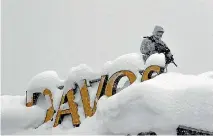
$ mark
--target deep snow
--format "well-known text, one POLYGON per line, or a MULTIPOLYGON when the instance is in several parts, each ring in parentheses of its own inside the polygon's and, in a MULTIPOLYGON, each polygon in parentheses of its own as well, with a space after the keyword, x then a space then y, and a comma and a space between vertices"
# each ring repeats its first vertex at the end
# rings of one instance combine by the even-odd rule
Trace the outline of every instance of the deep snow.
MULTIPOLYGON (((159 134, 176 134, 176 129, 178 125, 184 125, 213 132, 213 80, 211 71, 197 75, 189 75, 171 72, 165 73, 147 81, 140 82, 141 76, 138 72, 138 70, 146 68, 143 64, 141 56, 138 54, 133 53, 131 54, 124 55, 112 61, 107 62, 101 72, 94 72, 87 66, 83 64, 71 69, 66 80, 59 79, 56 72, 52 71, 48 71, 40 73, 31 79, 27 90, 32 93, 35 92, 42 92, 45 87, 52 91, 54 100, 53 105, 55 109, 59 109, 60 97, 63 95, 72 87, 75 81, 81 87, 83 79, 93 79, 100 78, 100 75, 105 74, 109 74, 109 76, 120 70, 131 70, 137 77, 136 81, 129 86, 129 83, 124 79, 117 90, 117 94, 110 97, 102 96, 98 102, 97 111, 92 117, 85 118, 80 94, 78 90, 75 95, 75 101, 78 105, 78 109, 81 122, 80 128, 73 128, 71 118, 70 116, 65 117, 64 121, 57 128, 52 128, 54 121, 50 121, 42 125, 45 117, 46 110, 50 105, 48 97, 42 97, 39 100, 37 105, 30 107, 25 107, 25 102, 26 96, 1 96, 2 108, 1 116, 2 128, 2 134, 135 134, 146 131, 153 131, 159 134), (63 90, 58 89, 59 85, 65 85, 63 90)), ((95 99, 96 92, 98 87, 98 82, 88 88, 92 107, 95 99)), ((163 57, 156 53, 150 60, 159 64, 159 65, 163 65, 163 57)), ((64 104, 61 108, 65 108, 69 105, 64 104)))

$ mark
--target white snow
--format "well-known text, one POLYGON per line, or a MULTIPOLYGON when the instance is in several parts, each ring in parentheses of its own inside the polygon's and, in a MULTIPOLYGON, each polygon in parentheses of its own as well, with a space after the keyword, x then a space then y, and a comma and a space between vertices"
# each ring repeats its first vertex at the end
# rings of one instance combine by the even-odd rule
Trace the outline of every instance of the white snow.
POLYGON ((206 72, 204 73, 198 75, 200 76, 210 78, 212 78, 213 80, 213 71, 208 71, 210 72, 206 72))
MULTIPOLYGON (((42 107, 45 111, 46 114, 46 110, 52 106, 56 110, 59 108, 60 100, 61 102, 61 97, 63 93, 64 92, 57 87, 65 85, 64 84, 64 80, 61 80, 58 76, 58 74, 54 71, 45 71, 43 72, 42 72, 33 77, 28 84, 27 91, 27 102, 30 102, 34 93, 39 93, 43 94, 43 92, 45 89, 49 89, 51 92, 52 93, 53 105, 52 105, 51 100, 49 95, 40 95, 38 99, 41 100, 40 96, 41 97, 43 97, 42 102, 42 104, 37 104, 37 106, 42 107)), ((42 125, 43 127, 48 128, 53 126, 54 120, 48 122, 44 125, 42 125)), ((57 114, 54 114, 53 119, 55 119, 56 115, 57 114)), ((44 121, 44 117, 45 117, 44 115, 43 119, 44 121)))
POLYGON ((166 74, 163 74, 159 76, 152 80, 147 81, 143 83, 135 84, 125 89, 113 96, 109 98, 104 98, 99 101, 99 106, 97 114, 99 114, 104 123, 105 127, 111 132, 115 134, 128 134, 126 133, 136 134, 139 132, 155 131, 158 134, 176 134, 176 128, 180 125, 184 125, 211 131, 213 131, 213 80, 200 78, 195 76, 178 74, 179 73, 170 73, 166 74))
MULTIPOLYGON (((45 71, 43 72, 38 74, 32 78, 29 82, 26 91, 27 89, 27 102, 30 102, 32 97, 33 93, 44 93, 42 92, 46 89, 48 89, 53 93, 59 90, 58 87, 63 85, 63 83, 64 81, 60 79, 55 71, 45 71)), ((48 106, 49 104, 50 106, 50 100, 47 100, 49 102, 48 106)), ((49 99, 48 95, 47 98, 48 99, 49 99)))
MULTIPOLYGON (((213 132, 213 83, 212 72, 196 75, 188 75, 170 72, 159 75, 153 79, 142 82, 140 82, 141 76, 138 72, 138 70, 143 69, 149 65, 164 65, 163 58, 165 57, 161 54, 156 54, 151 57, 145 67, 143 64, 142 56, 135 53, 120 56, 113 61, 110 61, 105 64, 101 72, 103 74, 107 74, 111 75, 120 70, 129 70, 135 73, 137 77, 136 81, 131 85, 124 79, 117 90, 117 94, 110 97, 102 96, 98 103, 96 113, 91 117, 85 117, 79 89, 78 88, 75 96, 75 101, 78 105, 78 109, 80 117, 81 125, 77 128, 73 128, 70 114, 66 116, 61 124, 56 128, 52 128, 56 114, 54 114, 53 121, 40 125, 43 123, 50 99, 43 96, 39 97, 38 104, 31 107, 25 107, 25 102, 26 96, 1 96, 2 106, 1 118, 2 124, 2 134, 137 134, 141 132, 153 131, 159 134, 176 134, 176 128, 180 125, 184 125, 213 132)), ((53 71, 45 71, 35 76, 30 82, 27 89, 30 92, 42 92, 45 87, 52 91, 54 109, 57 111, 59 107, 60 100, 62 95, 66 94, 69 89, 73 88, 73 84, 76 83, 81 87, 84 79, 89 80, 100 78, 100 73, 92 71, 92 69, 84 64, 82 64, 76 67, 71 68, 67 79, 63 81, 59 79, 57 73, 53 71), (64 84, 64 89, 60 91, 57 87, 64 84)), ((98 83, 95 83, 88 88, 91 107, 93 105, 98 87, 98 83)), ((66 103, 60 109, 68 108, 66 103)))
MULTIPOLYGON (((38 106, 34 106, 29 108, 25 106, 25 102, 26 96, 16 96, 2 95, 4 96, 0 96, 1 102, 1 134, 12 134, 19 131, 23 131, 25 129, 35 128, 42 124, 44 120, 46 114, 46 110, 45 110, 38 106)), ((38 101, 38 105, 42 105, 43 103, 42 101, 38 101)))
POLYGON ((138 53, 129 53, 131 54, 126 54, 119 57, 112 61, 109 61, 105 63, 102 69, 101 74, 102 75, 111 75, 121 70, 129 70, 133 72, 134 73, 138 72, 138 70, 140 70, 144 68, 144 64, 142 59, 142 55, 138 53))
POLYGON ((165 55, 162 53, 156 53, 150 56, 147 60, 145 66, 142 57, 142 55, 138 53, 129 53, 131 54, 126 54, 119 57, 112 61, 109 61, 105 63, 102 70, 101 75, 110 75, 121 70, 129 70, 133 72, 133 73, 137 73, 139 70, 143 70, 147 68, 149 66, 153 65, 157 65, 163 67, 165 66, 165 55))
POLYGON ((147 59, 145 66, 144 65, 144 69, 145 69, 150 66, 153 65, 157 65, 163 67, 165 67, 165 55, 162 53, 158 54, 160 53, 156 53, 152 55, 147 59))
POLYGON ((81 64, 76 67, 71 68, 68 74, 68 78, 64 81, 64 89, 62 90, 66 91, 65 93, 70 90, 70 89, 75 88, 74 83, 78 83, 79 87, 81 87, 83 83, 84 78, 85 79, 90 80, 94 79, 98 77, 97 73, 94 72, 90 67, 85 64, 81 64))
MULTIPOLYGON (((42 88, 47 89, 45 88, 50 89, 55 88, 59 86, 63 85, 63 80, 61 80, 58 76, 58 74, 54 71, 45 71, 43 72, 38 74, 32 78, 28 85, 27 90, 28 91, 33 91, 35 89, 42 88)), ((36 90, 39 91, 44 91, 42 90, 36 90)))

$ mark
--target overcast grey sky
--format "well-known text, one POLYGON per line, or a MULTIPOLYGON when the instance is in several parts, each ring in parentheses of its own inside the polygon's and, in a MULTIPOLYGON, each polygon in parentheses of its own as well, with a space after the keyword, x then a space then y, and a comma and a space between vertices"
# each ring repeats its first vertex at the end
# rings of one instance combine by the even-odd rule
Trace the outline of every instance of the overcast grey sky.
POLYGON ((169 67, 169 71, 174 71, 189 74, 197 74, 213 70, 213 0, 2 0, 2 58, 2 90, 1 94, 23 95, 29 80, 38 73, 48 70, 54 70, 59 74, 60 78, 65 79, 68 72, 71 67, 84 63, 96 70, 100 69, 106 61, 112 60, 121 55, 134 52, 139 53, 141 40, 141 36, 149 35, 153 30, 154 25, 163 25, 165 32, 163 39, 171 49, 179 68, 172 66, 169 67))

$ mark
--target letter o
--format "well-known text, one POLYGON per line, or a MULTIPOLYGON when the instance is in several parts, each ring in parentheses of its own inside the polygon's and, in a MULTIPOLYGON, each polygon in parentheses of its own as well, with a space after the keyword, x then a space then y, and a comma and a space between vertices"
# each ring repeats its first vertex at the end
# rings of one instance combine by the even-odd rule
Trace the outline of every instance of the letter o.
POLYGON ((151 76, 154 71, 155 73, 156 71, 157 75, 161 74, 164 68, 161 67, 157 65, 152 65, 148 67, 144 70, 141 81, 145 81, 151 79, 151 76))
POLYGON ((136 80, 136 77, 134 73, 130 71, 126 70, 121 70, 123 71, 119 71, 112 75, 109 80, 106 87, 105 94, 105 95, 109 97, 110 96, 114 95, 116 92, 116 90, 118 83, 122 77, 127 76, 131 84, 136 80))

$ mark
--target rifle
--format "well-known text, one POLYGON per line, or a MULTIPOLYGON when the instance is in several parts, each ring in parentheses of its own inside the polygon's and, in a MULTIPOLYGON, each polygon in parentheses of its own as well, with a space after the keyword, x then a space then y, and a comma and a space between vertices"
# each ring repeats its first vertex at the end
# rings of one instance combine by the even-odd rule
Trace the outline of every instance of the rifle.
POLYGON ((173 63, 177 68, 177 65, 174 61, 173 55, 170 57, 168 57, 169 52, 170 54, 170 49, 166 46, 161 44, 157 44, 159 45, 155 46, 155 50, 156 48, 157 52, 162 53, 164 53, 166 58, 166 64, 173 63))
POLYGON ((177 68, 177 65, 174 61, 173 54, 170 59, 168 56, 168 55, 170 52, 170 50, 166 45, 159 42, 154 39, 153 36, 147 37, 149 36, 143 38, 147 38, 158 45, 155 46, 156 51, 159 53, 164 53, 166 57, 166 64, 173 63, 177 68))

